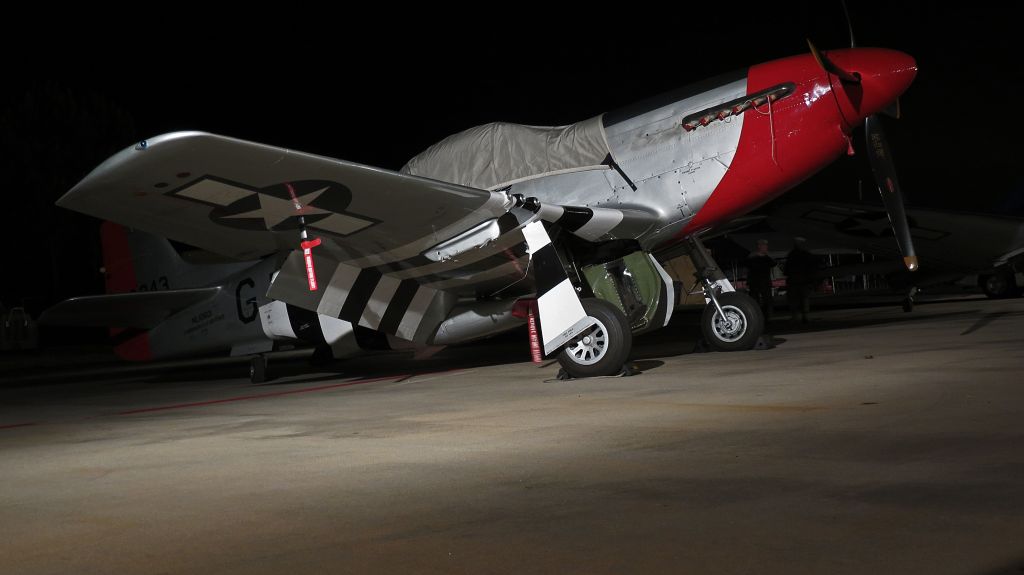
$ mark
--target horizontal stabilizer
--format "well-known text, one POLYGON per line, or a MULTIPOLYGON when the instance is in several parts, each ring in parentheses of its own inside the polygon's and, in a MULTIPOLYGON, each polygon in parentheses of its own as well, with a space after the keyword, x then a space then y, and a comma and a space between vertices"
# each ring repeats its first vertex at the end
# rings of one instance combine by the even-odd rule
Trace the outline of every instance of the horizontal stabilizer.
POLYGON ((160 291, 138 292, 69 298, 44 311, 40 319, 40 323, 52 325, 105 327, 115 327, 149 329, 154 327, 170 316, 189 307, 211 299, 221 291, 220 287, 160 291))

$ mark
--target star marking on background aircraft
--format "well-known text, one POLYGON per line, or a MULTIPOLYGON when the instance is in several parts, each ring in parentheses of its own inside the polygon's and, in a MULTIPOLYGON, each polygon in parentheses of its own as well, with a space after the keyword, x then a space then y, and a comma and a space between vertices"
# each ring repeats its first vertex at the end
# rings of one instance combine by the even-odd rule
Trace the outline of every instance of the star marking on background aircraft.
MULTIPOLYGON (((846 209, 835 211, 828 209, 814 209, 804 214, 801 218, 814 223, 821 223, 834 226, 837 231, 851 236, 879 238, 892 237, 893 233, 887 213, 881 210, 873 211, 859 210, 853 211, 846 209)), ((914 239, 933 241, 939 240, 951 234, 947 231, 921 227, 912 216, 907 216, 908 227, 914 239)))
POLYGON ((170 196, 204 204, 213 207, 209 214, 210 220, 219 225, 256 231, 267 230, 278 232, 300 229, 299 216, 303 216, 307 227, 340 236, 347 236, 376 224, 378 220, 347 211, 352 199, 351 191, 341 183, 325 180, 300 180, 257 188, 244 184, 206 175, 168 193, 170 196))
POLYGON ((846 233, 854 235, 881 237, 886 234, 891 236, 892 234, 888 217, 884 212, 879 214, 874 214, 873 217, 852 217, 841 223, 838 227, 846 233))

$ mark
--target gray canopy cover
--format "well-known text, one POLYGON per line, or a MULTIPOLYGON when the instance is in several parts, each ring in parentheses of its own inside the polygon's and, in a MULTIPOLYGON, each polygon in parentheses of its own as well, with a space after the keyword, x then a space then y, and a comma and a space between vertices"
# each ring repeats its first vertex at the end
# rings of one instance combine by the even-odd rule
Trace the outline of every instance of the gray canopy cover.
POLYGON ((412 158, 400 171, 404 173, 486 190, 494 190, 518 182, 549 174, 599 168, 610 154, 600 116, 571 125, 558 127, 543 127, 497 122, 474 127, 448 137, 412 158))

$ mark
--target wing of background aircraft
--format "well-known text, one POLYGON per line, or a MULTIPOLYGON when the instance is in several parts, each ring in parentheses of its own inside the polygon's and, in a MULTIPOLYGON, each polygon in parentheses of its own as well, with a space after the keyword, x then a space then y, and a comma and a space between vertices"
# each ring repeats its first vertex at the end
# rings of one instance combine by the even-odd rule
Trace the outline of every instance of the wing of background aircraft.
MULTIPOLYGON (((931 267, 944 271, 978 272, 998 267, 1019 256, 1024 249, 1024 220, 1019 218, 928 209, 912 208, 906 210, 910 232, 919 257, 931 267)), ((795 236, 803 236, 821 243, 855 249, 880 256, 897 258, 899 254, 892 242, 892 232, 884 208, 860 204, 799 202, 781 205, 767 215, 767 221, 773 228, 795 236)))
POLYGON ((268 292, 269 297, 412 341, 425 342, 459 298, 506 298, 536 294, 545 351, 549 353, 591 325, 552 245, 542 220, 549 221, 587 241, 638 237, 654 220, 640 211, 541 205, 497 191, 487 191, 195 131, 162 135, 120 152, 98 167, 57 204, 240 260, 275 255, 283 262, 268 292), (307 264, 308 251, 315 250, 315 265, 307 264), (300 231, 308 231, 309 241, 300 245, 300 231))
POLYGON ((819 252, 838 253, 861 252, 879 258, 869 262, 842 265, 822 270, 822 277, 841 275, 866 274, 887 275, 899 285, 920 287, 954 281, 977 273, 981 289, 991 297, 1014 295, 1020 282, 1015 277, 1024 263, 1024 219, 1006 216, 917 208, 907 208, 908 227, 922 265, 922 270, 909 277, 899 260, 900 254, 893 242, 887 214, 883 208, 864 204, 822 202, 782 203, 761 216, 767 227, 730 234, 730 239, 747 250, 752 250, 757 239, 766 237, 778 257, 783 257, 792 245, 791 238, 801 236, 807 239, 807 246, 819 252))

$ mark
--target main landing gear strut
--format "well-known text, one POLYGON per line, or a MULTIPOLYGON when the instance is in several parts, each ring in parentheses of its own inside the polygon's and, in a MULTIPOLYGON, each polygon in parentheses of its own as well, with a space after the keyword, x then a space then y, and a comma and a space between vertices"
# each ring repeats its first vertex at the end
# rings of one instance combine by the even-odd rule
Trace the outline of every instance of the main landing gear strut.
POLYGON ((735 351, 753 349, 763 333, 765 321, 762 312, 754 299, 745 293, 736 291, 698 238, 692 237, 687 239, 690 249, 690 256, 696 269, 695 274, 707 302, 701 321, 701 331, 705 342, 713 349, 721 351, 735 351))

